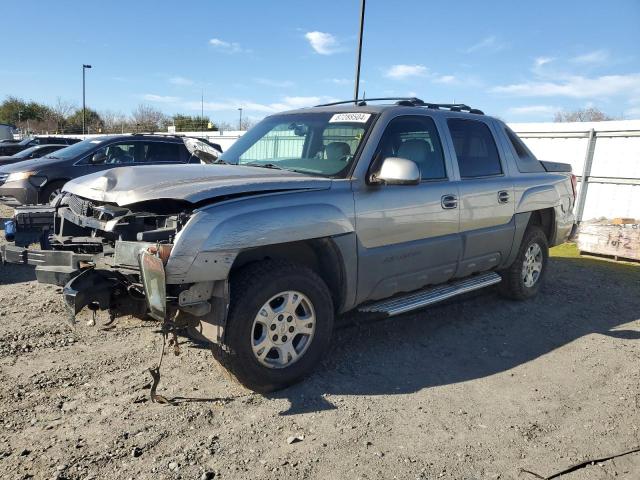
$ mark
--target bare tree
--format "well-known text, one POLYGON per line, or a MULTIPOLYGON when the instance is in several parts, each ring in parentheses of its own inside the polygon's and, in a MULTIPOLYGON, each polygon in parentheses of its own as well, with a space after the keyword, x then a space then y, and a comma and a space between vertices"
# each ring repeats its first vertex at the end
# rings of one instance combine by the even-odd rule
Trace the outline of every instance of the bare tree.
POLYGON ((219 130, 224 131, 236 130, 237 128, 237 123, 234 127, 230 122, 226 121, 215 121, 214 123, 219 130))
POLYGON ((57 97, 55 102, 51 109, 58 117, 64 119, 71 115, 77 108, 75 103, 71 101, 64 99, 60 97, 57 97))
POLYGON ((164 113, 147 104, 140 104, 132 113, 131 115, 134 125, 136 131, 147 131, 151 132, 159 130, 165 126, 167 119, 164 113))
POLYGON ((107 110, 101 112, 100 115, 103 121, 104 126, 103 129, 105 133, 123 133, 131 128, 131 121, 124 113, 107 110))
POLYGON ((579 109, 569 112, 561 111, 556 113, 554 117, 554 122, 592 122, 612 120, 614 119, 597 108, 593 107, 588 107, 590 108, 579 109))
POLYGON ((248 130, 254 126, 257 122, 254 120, 250 118, 243 118, 241 124, 241 130, 244 131, 248 130))
POLYGON ((55 103, 50 107, 51 115, 51 121, 55 122, 55 128, 58 132, 62 132, 64 129, 68 118, 78 109, 74 102, 64 99, 58 96, 55 103))
MULTIPOLYGON (((220 130, 225 131, 237 131, 239 126, 238 122, 228 121, 220 120, 222 121, 215 121, 214 123, 216 127, 220 130)), ((257 121, 251 118, 242 118, 240 129, 245 131, 253 127, 257 122, 257 121)))

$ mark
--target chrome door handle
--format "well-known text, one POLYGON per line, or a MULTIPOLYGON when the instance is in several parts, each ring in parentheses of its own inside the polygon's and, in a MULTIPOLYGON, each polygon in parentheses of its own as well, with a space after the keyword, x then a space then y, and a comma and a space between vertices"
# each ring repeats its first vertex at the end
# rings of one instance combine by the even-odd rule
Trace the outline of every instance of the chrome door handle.
POLYGON ((508 191, 506 191, 502 190, 504 191, 499 191, 497 195, 498 197, 498 203, 504 204, 509 202, 510 195, 508 191))
POLYGON ((458 201, 457 196, 452 194, 450 194, 442 196, 441 201, 441 205, 443 209, 453 209, 457 208, 458 204, 458 201))

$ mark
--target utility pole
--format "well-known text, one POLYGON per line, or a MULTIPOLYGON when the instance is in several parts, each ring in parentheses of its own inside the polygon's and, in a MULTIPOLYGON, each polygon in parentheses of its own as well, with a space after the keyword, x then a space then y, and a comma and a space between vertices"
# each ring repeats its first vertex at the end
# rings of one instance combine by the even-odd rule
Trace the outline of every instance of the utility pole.
POLYGON ((242 129, 242 107, 240 107, 238 108, 239 114, 239 118, 238 131, 241 131, 242 129))
POLYGON ((204 96, 203 89, 201 91, 201 120, 200 118, 201 126, 201 132, 204 133, 204 99, 203 101, 204 96))
POLYGON ((354 103, 357 103, 359 92, 360 75, 363 34, 365 14, 365 4, 366 0, 361 0, 360 24, 359 33, 359 39, 357 55, 356 70, 355 80, 354 97, 354 103))
POLYGON ((82 132, 83 136, 85 134, 86 122, 86 116, 85 93, 85 73, 86 69, 91 69, 92 67, 93 66, 87 64, 83 64, 82 67, 83 88, 82 95, 83 102, 82 119, 82 132))

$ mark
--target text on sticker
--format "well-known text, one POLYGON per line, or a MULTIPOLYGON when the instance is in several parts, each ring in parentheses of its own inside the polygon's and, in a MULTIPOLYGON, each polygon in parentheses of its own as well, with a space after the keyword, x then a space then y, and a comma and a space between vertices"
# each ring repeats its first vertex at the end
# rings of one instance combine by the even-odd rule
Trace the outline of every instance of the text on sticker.
POLYGON ((329 121, 329 123, 344 122, 349 122, 366 123, 372 114, 366 113, 339 113, 333 115, 329 121))

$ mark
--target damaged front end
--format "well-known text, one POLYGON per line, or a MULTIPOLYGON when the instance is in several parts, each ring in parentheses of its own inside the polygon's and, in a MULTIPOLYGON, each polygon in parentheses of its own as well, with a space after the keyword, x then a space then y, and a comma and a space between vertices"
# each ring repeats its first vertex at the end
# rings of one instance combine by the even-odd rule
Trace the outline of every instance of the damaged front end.
MULTIPOLYGON (((72 323, 83 308, 108 311, 111 321, 120 316, 151 317, 164 323, 178 318, 185 325, 199 328, 201 317, 206 316, 211 324, 214 289, 224 292, 212 282, 188 283, 181 281, 168 285, 166 268, 175 239, 193 213, 191 204, 182 201, 166 200, 148 201, 126 207, 85 199, 70 193, 60 195, 50 206, 30 206, 17 208, 13 219, 14 243, 2 246, 2 257, 5 262, 35 265, 38 282, 63 286, 63 293, 72 323), (35 243, 40 243, 40 249, 28 248, 35 243)), ((210 331, 203 339, 216 341, 221 335, 210 331)), ((199 329, 209 330, 211 325, 199 329)))

